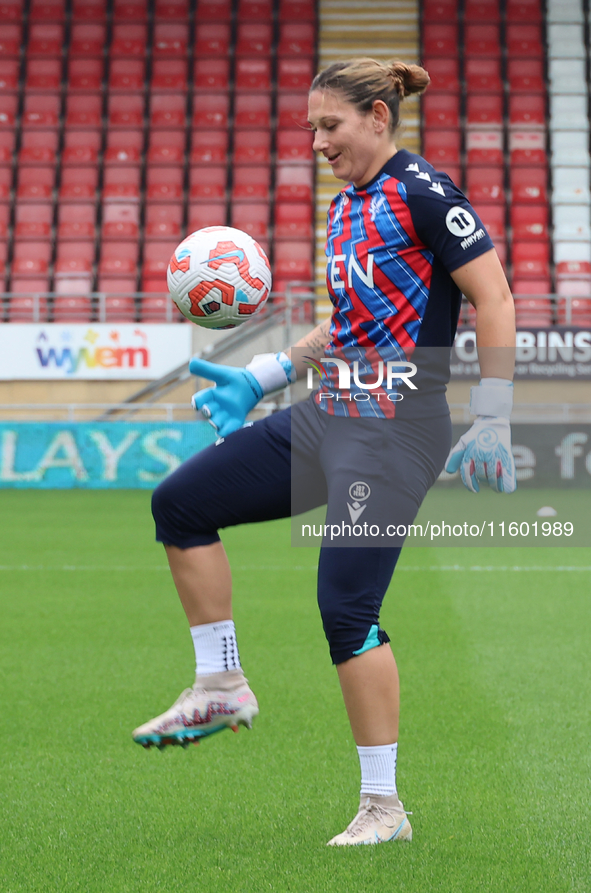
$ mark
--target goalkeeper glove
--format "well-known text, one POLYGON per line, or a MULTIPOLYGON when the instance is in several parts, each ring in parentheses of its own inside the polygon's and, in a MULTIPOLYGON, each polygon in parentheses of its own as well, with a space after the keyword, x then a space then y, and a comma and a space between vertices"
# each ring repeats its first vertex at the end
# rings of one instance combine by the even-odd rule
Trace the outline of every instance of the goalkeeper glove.
POLYGON ((509 419, 511 413, 513 398, 513 384, 506 379, 483 378, 478 386, 471 389, 470 411, 478 416, 473 425, 460 439, 449 455, 445 467, 446 472, 453 474, 459 469, 463 483, 471 492, 479 492, 479 481, 487 481, 494 491, 510 493, 516 490, 516 479, 514 459, 511 448, 511 435, 509 419))
POLYGON ((192 398, 192 405, 204 415, 217 431, 219 437, 223 438, 243 426, 248 414, 265 394, 286 387, 295 377, 292 363, 284 352, 276 354, 266 354, 258 355, 244 368, 240 368, 215 364, 199 358, 192 359, 189 365, 189 371, 193 374, 215 381, 215 387, 199 391, 192 398))

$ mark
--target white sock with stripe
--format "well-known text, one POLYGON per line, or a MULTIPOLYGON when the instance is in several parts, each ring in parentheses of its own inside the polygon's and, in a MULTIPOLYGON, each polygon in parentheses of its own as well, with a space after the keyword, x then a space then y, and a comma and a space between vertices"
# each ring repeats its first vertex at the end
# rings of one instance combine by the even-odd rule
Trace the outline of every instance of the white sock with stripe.
POLYGON ((197 672, 199 676, 207 675, 241 668, 236 638, 235 626, 232 620, 194 626, 190 628, 195 650, 197 672))
POLYGON ((396 777, 397 743, 386 745, 365 747, 357 745, 361 770, 361 794, 371 794, 381 796, 390 796, 396 793, 396 777))

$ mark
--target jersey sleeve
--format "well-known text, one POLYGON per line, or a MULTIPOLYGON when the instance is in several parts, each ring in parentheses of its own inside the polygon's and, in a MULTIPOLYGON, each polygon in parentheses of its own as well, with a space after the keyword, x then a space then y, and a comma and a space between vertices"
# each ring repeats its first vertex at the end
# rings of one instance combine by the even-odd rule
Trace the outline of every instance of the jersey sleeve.
POLYGON ((437 172, 424 161, 425 170, 412 180, 406 179, 407 201, 417 235, 441 262, 449 273, 493 248, 493 243, 477 213, 464 195, 446 174, 437 172))

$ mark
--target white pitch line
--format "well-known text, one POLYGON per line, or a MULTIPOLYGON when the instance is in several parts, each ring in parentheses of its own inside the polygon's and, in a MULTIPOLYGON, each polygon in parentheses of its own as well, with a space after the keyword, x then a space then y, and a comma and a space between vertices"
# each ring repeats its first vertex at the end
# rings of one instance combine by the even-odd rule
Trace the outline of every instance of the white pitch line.
MULTIPOLYGON (((437 572, 531 572, 591 572, 591 566, 549 566, 545 565, 519 566, 500 565, 476 566, 445 565, 423 566, 401 566, 397 568, 397 572, 422 572, 426 571, 437 572)), ((168 566, 88 566, 66 565, 61 566, 29 565, 0 565, 0 572, 27 571, 74 571, 95 572, 114 571, 118 572, 161 571, 169 571, 168 566)), ((233 569, 237 571, 317 571, 317 565, 305 566, 285 566, 281 565, 273 566, 268 565, 246 566, 233 565, 233 569)))

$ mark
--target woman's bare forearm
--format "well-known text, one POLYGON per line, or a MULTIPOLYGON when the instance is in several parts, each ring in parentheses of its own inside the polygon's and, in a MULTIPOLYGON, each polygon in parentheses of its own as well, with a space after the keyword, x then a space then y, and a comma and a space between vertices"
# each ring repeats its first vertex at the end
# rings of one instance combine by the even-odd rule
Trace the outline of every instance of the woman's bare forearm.
POLYGON ((286 351, 294 366, 298 377, 308 368, 303 359, 303 355, 316 359, 321 358, 324 354, 326 346, 330 339, 329 334, 331 321, 329 317, 303 337, 291 348, 286 351))

